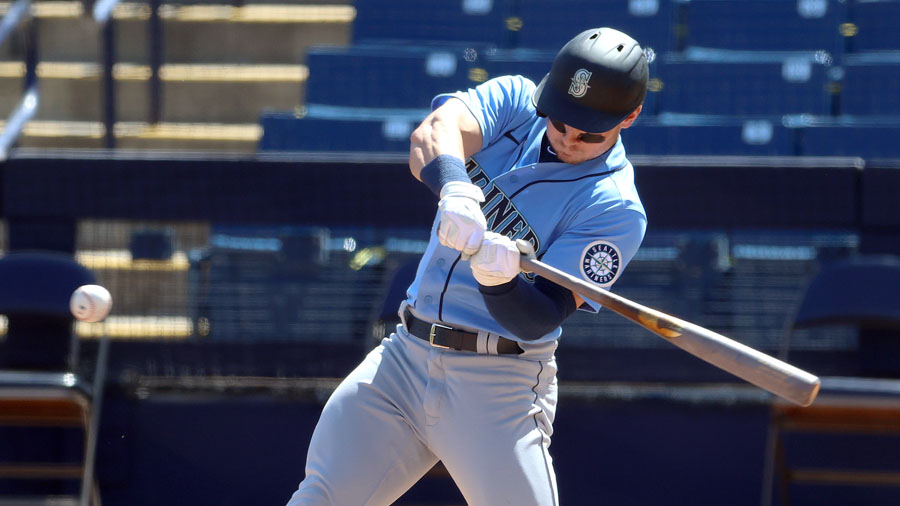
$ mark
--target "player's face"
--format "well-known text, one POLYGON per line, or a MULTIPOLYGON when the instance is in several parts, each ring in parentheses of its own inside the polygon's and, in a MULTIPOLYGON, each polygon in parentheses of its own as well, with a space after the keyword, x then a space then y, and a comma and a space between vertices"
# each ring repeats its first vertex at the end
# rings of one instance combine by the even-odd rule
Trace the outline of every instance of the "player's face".
POLYGON ((547 122, 547 133, 549 142, 560 160, 567 163, 576 164, 598 157, 607 151, 616 143, 621 127, 618 125, 609 131, 601 133, 588 133, 548 117, 547 122))
POLYGON ((577 164, 600 156, 614 146, 622 129, 630 127, 641 111, 642 107, 640 105, 633 113, 613 128, 605 132, 593 133, 583 131, 547 117, 547 135, 551 146, 561 161, 573 164, 577 164))

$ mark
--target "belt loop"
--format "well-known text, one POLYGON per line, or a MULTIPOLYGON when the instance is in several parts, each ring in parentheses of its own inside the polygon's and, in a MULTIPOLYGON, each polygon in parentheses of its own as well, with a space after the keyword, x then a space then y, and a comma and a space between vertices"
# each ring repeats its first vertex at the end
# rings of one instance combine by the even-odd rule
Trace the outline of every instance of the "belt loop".
POLYGON ((499 355, 498 346, 499 336, 496 334, 488 333, 487 340, 487 353, 491 355, 499 355))
POLYGON ((479 331, 477 335, 476 348, 477 353, 482 354, 488 354, 487 340, 488 340, 489 333, 485 331, 479 331))

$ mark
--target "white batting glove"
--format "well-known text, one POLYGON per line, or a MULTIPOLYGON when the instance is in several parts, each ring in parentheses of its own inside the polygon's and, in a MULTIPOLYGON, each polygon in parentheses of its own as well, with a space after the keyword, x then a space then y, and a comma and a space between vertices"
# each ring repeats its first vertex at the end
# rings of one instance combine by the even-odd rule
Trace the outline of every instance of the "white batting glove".
POLYGON ((511 280, 521 272, 519 261, 520 253, 514 241, 503 235, 488 231, 484 235, 480 248, 469 260, 474 277, 481 285, 490 286, 500 285, 511 280))
POLYGON ((473 184, 460 181, 452 181, 445 184, 441 190, 439 206, 439 218, 438 237, 442 245, 460 251, 466 256, 474 254, 480 246, 486 227, 486 221, 479 204, 485 200, 480 188, 473 184))

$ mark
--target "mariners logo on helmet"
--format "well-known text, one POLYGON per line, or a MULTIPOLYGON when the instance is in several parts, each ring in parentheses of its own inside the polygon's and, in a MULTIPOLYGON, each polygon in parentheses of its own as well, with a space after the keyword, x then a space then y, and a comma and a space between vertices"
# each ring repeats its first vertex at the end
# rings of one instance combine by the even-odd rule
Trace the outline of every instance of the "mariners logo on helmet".
POLYGON ((568 93, 577 98, 582 98, 590 87, 587 83, 591 77, 592 73, 587 70, 582 68, 577 71, 572 78, 568 93))
POLYGON ((589 281, 605 286, 611 285, 618 275, 620 271, 620 255, 618 250, 615 245, 607 241, 601 241, 592 242, 583 252, 581 264, 583 277, 589 281))

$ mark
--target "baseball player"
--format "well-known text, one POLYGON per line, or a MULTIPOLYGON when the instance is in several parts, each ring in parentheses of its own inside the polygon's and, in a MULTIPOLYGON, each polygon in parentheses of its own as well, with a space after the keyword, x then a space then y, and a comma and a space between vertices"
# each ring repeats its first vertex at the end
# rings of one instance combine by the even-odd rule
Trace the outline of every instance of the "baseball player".
POLYGON ((626 34, 604 27, 579 33, 559 51, 547 76, 537 85, 522 76, 500 76, 466 91, 440 95, 433 100, 431 113, 412 134, 409 164, 412 174, 440 197, 432 236, 399 312, 402 323, 342 382, 325 405, 308 450, 305 477, 288 505, 389 505, 441 460, 470 505, 556 505, 559 500, 549 448, 557 399, 555 352, 562 322, 578 309, 597 312, 598 305, 542 278, 530 279, 520 272, 516 239, 528 240, 543 262, 605 288, 613 285, 637 250, 646 230, 646 218, 618 132, 631 126, 641 111, 648 78, 648 64, 640 45, 626 34))

